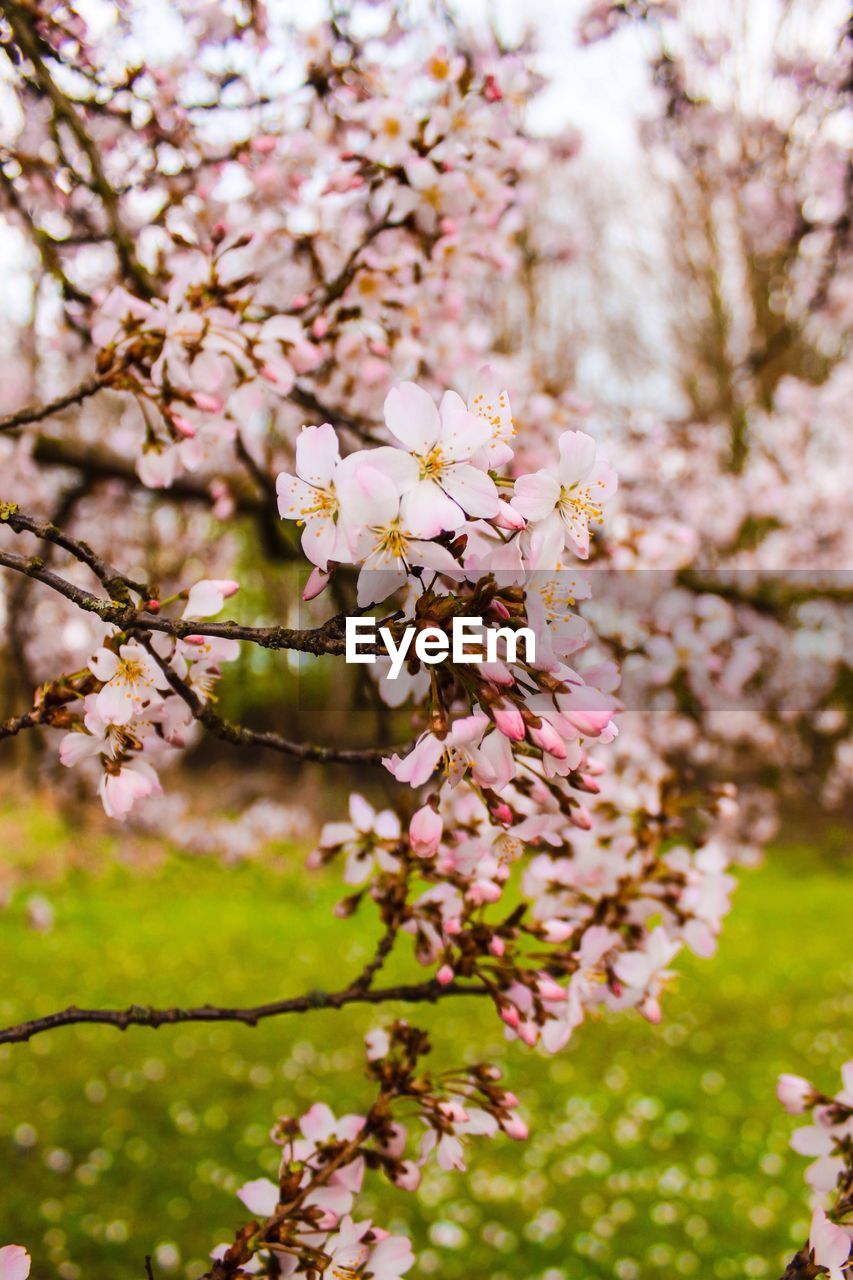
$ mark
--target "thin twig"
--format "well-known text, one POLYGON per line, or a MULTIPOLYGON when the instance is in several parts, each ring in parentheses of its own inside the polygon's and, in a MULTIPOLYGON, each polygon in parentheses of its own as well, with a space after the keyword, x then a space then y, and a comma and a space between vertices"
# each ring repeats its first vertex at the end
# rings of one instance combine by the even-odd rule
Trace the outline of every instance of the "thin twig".
POLYGON ((443 986, 433 978, 418 984, 403 984, 381 988, 367 988, 353 984, 337 992, 312 991, 299 996, 250 1007, 229 1007, 213 1005, 161 1008, 133 1004, 125 1009, 81 1008, 73 1005, 51 1014, 29 1020, 0 1030, 0 1044, 23 1043, 44 1032, 73 1025, 94 1024, 110 1026, 123 1032, 133 1025, 156 1029, 162 1026, 189 1023, 234 1022, 253 1027, 262 1021, 279 1016, 326 1009, 337 1010, 351 1004, 377 1005, 393 1001, 409 1003, 433 1002, 452 996, 488 994, 485 987, 453 983, 443 986))
POLYGON ((13 413, 0 417, 0 431, 11 430, 35 422, 41 421, 73 405, 79 404, 94 395, 108 385, 110 380, 107 375, 93 375, 67 392, 61 394, 49 401, 40 404, 27 406, 13 413))

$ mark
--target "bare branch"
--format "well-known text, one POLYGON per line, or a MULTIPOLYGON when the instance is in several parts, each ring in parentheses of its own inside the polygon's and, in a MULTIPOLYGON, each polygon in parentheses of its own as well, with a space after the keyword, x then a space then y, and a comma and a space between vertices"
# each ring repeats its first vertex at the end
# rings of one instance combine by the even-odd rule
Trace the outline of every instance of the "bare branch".
POLYGON ((388 753, 399 748, 388 747, 372 748, 340 748, 293 742, 271 731, 256 731, 229 721, 219 716, 208 703, 203 702, 188 683, 177 674, 167 660, 162 658, 153 647, 147 635, 140 635, 140 640, 162 671, 170 686, 187 705, 195 718, 217 737, 236 746, 258 746, 306 761, 325 763, 360 763, 379 764, 388 753))
POLYGON ((16 717, 10 718, 0 724, 0 740, 16 736, 24 730, 38 726, 44 722, 45 707, 38 707, 16 717))
POLYGON ((106 375, 93 375, 67 392, 61 394, 51 400, 38 405, 30 405, 10 414, 0 417, 0 431, 11 430, 35 422, 41 421, 73 405, 81 403, 95 394, 109 384, 110 378, 106 375))
POLYGON ((208 1022, 234 1022, 254 1027, 261 1021, 275 1017, 324 1009, 340 1009, 351 1004, 377 1005, 395 1001, 409 1003, 434 1002, 452 996, 489 994, 485 987, 454 983, 442 987, 434 978, 417 984, 404 984, 382 988, 370 988, 354 984, 334 993, 315 991, 291 998, 245 1008, 210 1005, 162 1008, 134 1004, 124 1009, 82 1008, 74 1006, 0 1030, 0 1044, 23 1043, 39 1034, 62 1027, 85 1024, 101 1024, 123 1031, 132 1026, 142 1026, 156 1029, 165 1025, 208 1022))

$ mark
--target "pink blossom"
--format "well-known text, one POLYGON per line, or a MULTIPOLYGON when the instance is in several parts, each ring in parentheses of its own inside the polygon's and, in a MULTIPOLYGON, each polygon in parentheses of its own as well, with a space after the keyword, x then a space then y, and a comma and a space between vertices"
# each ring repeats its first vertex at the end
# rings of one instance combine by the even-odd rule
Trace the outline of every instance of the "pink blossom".
POLYGON ((243 1184, 236 1193, 238 1197, 249 1211, 258 1218, 264 1219, 272 1215, 279 1203, 280 1195, 279 1187, 268 1178, 259 1178, 243 1184))
POLYGON ((30 1273, 31 1263, 30 1254, 21 1246, 12 1244, 0 1248, 0 1280, 26 1280, 30 1273))
POLYGON ((224 600, 239 591, 239 584, 232 580, 222 580, 206 579, 195 583, 189 592, 185 609, 182 616, 185 618, 213 616, 223 608, 224 600))
POLYGON ((409 1270, 415 1261, 411 1243, 408 1238, 397 1236, 387 1236, 371 1249, 368 1262, 368 1269, 374 1280, 397 1280, 409 1270))
POLYGON ((279 514, 284 519, 296 520, 303 525, 302 547, 309 560, 321 570, 326 570, 330 561, 348 560, 348 541, 341 517, 339 497, 336 486, 340 464, 339 442, 334 428, 328 423, 319 426, 305 426, 297 439, 296 450, 296 475, 280 473, 276 482, 279 514))
POLYGON ((583 432, 564 432, 559 439, 560 460, 555 474, 546 469, 517 479, 512 504, 523 517, 536 527, 536 533, 544 550, 540 553, 543 561, 558 563, 563 546, 569 546, 584 560, 589 554, 589 521, 601 521, 602 505, 616 490, 616 476, 610 467, 597 458, 595 441, 583 432))
POLYGON ((471 460, 491 436, 492 426, 482 418, 470 413, 461 398, 453 392, 446 391, 438 411, 429 395, 414 383, 404 383, 390 391, 385 403, 385 418, 388 428, 409 453, 396 458, 383 450, 379 463, 393 466, 403 495, 402 516, 415 536, 431 538, 443 530, 455 530, 464 523, 465 517, 492 517, 498 514, 498 496, 493 482, 485 471, 471 464, 471 460))
POLYGON ((124 819, 138 800, 161 791, 161 786, 156 772, 146 760, 133 758, 117 767, 109 767, 102 775, 99 787, 99 793, 107 816, 118 819, 124 819))
POLYGON ((802 1077, 790 1074, 781 1074, 778 1078, 776 1090, 776 1097, 789 1114, 800 1114, 807 1110, 815 1095, 815 1091, 811 1083, 802 1077))
POLYGON ((418 857, 431 857, 436 851, 441 839, 443 828, 443 820, 435 808, 431 805, 427 804, 418 809, 411 819, 409 826, 409 837, 412 850, 418 857))
POLYGON ((831 1280, 845 1280, 845 1272, 851 1249, 851 1235, 846 1229, 831 1222, 824 1211, 820 1206, 816 1206, 811 1219, 809 1241, 815 1264, 826 1269, 831 1280))
POLYGON ((120 646, 118 654, 102 646, 89 661, 89 667, 103 685, 97 696, 97 711, 104 721, 118 725, 126 724, 146 706, 157 706, 161 701, 161 691, 169 687, 165 676, 149 653, 139 644, 132 642, 120 646))
POLYGON ((398 486, 388 475, 365 463, 354 468, 341 485, 341 499, 345 518, 353 530, 352 545, 355 556, 363 562, 358 579, 358 604, 364 606, 383 600, 406 583, 411 566, 420 566, 442 571, 455 571, 458 564, 447 549, 416 534, 405 515, 398 486))

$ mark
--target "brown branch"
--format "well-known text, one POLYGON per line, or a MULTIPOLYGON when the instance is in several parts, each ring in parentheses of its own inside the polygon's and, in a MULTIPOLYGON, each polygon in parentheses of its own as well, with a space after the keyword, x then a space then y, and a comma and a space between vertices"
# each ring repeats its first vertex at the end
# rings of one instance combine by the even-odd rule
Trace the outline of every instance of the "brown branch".
MULTIPOLYGON (((76 441, 41 435, 34 442, 32 456, 41 465, 66 467, 81 471, 95 481, 117 480, 142 491, 159 502, 178 502, 186 500, 212 506, 212 499, 206 482, 190 475, 178 477, 168 489, 148 490, 139 479, 132 461, 118 453, 100 447, 95 448, 76 441)), ((236 483, 233 475, 228 482, 232 499, 238 512, 255 515, 269 505, 260 494, 244 483, 236 483)))
POLYGON ((296 384, 288 394, 287 399, 314 414, 318 420, 329 422, 348 430, 367 443, 378 444, 387 443, 374 433, 375 424, 362 416, 349 413, 337 407, 330 406, 323 402, 316 394, 300 384, 296 384))
MULTIPOLYGON (((157 631, 178 639, 199 635, 245 641, 273 650, 291 650, 316 655, 342 655, 346 649, 342 621, 337 615, 320 627, 301 629, 278 627, 255 627, 231 621, 216 623, 193 620, 163 618, 149 615, 144 609, 96 596, 48 569, 40 556, 27 557, 0 549, 0 565, 40 582, 57 592, 83 610, 94 614, 123 631, 157 631)), ((9 522, 0 506, 0 523, 9 522)), ((116 578, 132 586, 126 578, 114 571, 116 578)), ((76 545, 75 539, 67 539, 67 550, 76 545)), ((87 562, 81 554, 78 559, 87 562)))
POLYGON ((0 431, 11 430, 35 422, 41 421, 73 405, 81 403, 95 394, 109 384, 109 377, 105 375, 94 375, 70 390, 42 404, 27 406, 11 414, 0 417, 0 431))
POLYGON ((105 587, 113 600, 125 603, 130 602, 129 587, 144 597, 150 594, 146 584, 136 583, 119 574, 96 554, 86 542, 72 538, 52 523, 28 516, 15 509, 8 508, 4 511, 0 510, 0 523, 5 523, 16 533, 29 532, 41 540, 49 542, 69 552, 80 562, 85 564, 105 587))
POLYGON ((142 634, 139 638, 163 673, 173 691, 186 703, 195 719, 201 723, 215 736, 235 746, 254 746, 273 750, 304 761, 323 763, 357 763, 380 764, 388 752, 401 749, 391 747, 369 748, 341 748, 294 742, 270 731, 257 731, 225 719, 217 714, 209 704, 201 700, 190 685, 175 672, 170 663, 156 652, 147 634, 142 634))
POLYGON ((147 597, 147 587, 129 580, 95 554, 88 545, 61 532, 51 525, 20 513, 13 504, 0 504, 0 524, 5 523, 17 533, 30 532, 53 541, 90 568, 114 594, 110 600, 94 595, 47 568, 41 556, 26 557, 0 549, 0 564, 51 588, 85 611, 93 613, 123 631, 137 634, 163 672, 173 690, 186 703, 195 718, 215 736, 236 746, 262 747, 303 761, 351 764, 358 763, 379 764, 393 747, 364 748, 335 747, 290 741, 277 733, 250 729, 219 716, 151 645, 151 632, 156 631, 178 639, 199 635, 248 641, 270 649, 286 649, 316 654, 342 654, 346 647, 341 616, 334 616, 321 627, 304 629, 251 627, 232 622, 208 623, 194 620, 161 618, 146 611, 144 604, 137 608, 130 602, 129 589, 147 597), (121 587, 126 592, 123 599, 114 598, 121 587))
POLYGON ((95 613, 104 620, 119 625, 121 618, 136 614, 129 606, 118 606, 79 587, 46 568, 42 558, 35 556, 29 558, 13 553, 0 550, 0 566, 12 569, 46 585, 85 611, 95 613))
POLYGON ((780 1280, 819 1280, 819 1277, 827 1275, 825 1270, 816 1266, 812 1260, 811 1251, 806 1244, 789 1262, 780 1280))
POLYGON ((820 571, 809 571, 808 580, 799 586, 796 580, 798 576, 807 577, 798 570, 769 572, 749 571, 742 576, 756 578, 754 586, 744 586, 732 580, 723 568, 717 577, 714 571, 706 573, 685 567, 676 574, 677 584, 693 592, 716 595, 734 605, 741 604, 748 606, 760 613, 777 616, 812 600, 848 605, 853 603, 853 584, 846 570, 827 570, 828 581, 820 582, 820 571))
POLYGON ((369 988, 352 984, 337 992, 312 991, 299 996, 250 1007, 229 1007, 210 1005, 160 1008, 133 1004, 125 1009, 81 1008, 73 1005, 49 1015, 29 1020, 0 1030, 0 1044, 23 1043, 39 1034, 62 1027, 85 1024, 107 1025, 123 1031, 132 1026, 142 1026, 154 1029, 167 1025, 202 1022, 234 1022, 253 1027, 263 1020, 285 1015, 324 1009, 338 1010, 350 1004, 377 1005, 393 1001, 412 1003, 426 1002, 433 1003, 448 996, 488 994, 485 987, 453 983, 443 987, 433 978, 417 984, 403 984, 381 988, 369 988))
POLYGON ((16 717, 12 717, 0 723, 0 740, 16 736, 24 730, 38 726, 43 723, 46 707, 42 706, 31 710, 16 717))

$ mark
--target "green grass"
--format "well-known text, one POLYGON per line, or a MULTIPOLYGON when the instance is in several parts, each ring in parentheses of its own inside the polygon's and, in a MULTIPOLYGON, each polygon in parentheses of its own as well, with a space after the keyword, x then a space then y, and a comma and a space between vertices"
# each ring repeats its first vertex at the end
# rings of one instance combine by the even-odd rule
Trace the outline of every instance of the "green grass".
MULTIPOLYGON (((469 1173, 430 1176, 416 1198, 370 1183, 363 1212, 411 1229, 421 1250, 417 1275, 502 1280, 567 1280, 778 1276, 780 1259, 805 1236, 807 1215, 802 1161, 786 1148, 793 1124, 773 1101, 775 1076, 783 1068, 804 1073, 835 1089, 837 1067, 851 1048, 850 962, 842 943, 849 922, 849 884, 836 865, 801 845, 774 851, 763 869, 745 872, 718 958, 683 961, 660 1028, 626 1015, 584 1025, 567 1051, 552 1059, 505 1043, 493 1015, 468 1003, 405 1012, 431 1030, 442 1061, 498 1056, 533 1125, 532 1141, 471 1144, 469 1173)), ((302 1110, 317 1098, 357 1109, 370 1095, 360 1071, 360 1036, 380 1015, 359 1010, 286 1019, 252 1029, 232 1026, 145 1029, 73 1028, 0 1050, 0 1240, 26 1243, 35 1257, 34 1280, 143 1280, 143 1255, 155 1254, 157 1275, 198 1275, 211 1244, 227 1238, 241 1215, 233 1187, 275 1167, 267 1133, 275 1114, 302 1110)), ((256 1002, 312 986, 339 986, 367 956, 374 931, 366 916, 341 925, 330 916, 339 888, 335 872, 308 875, 296 853, 233 869, 175 857, 142 869, 116 863, 116 839, 66 827, 54 816, 27 809, 0 815, 4 846, 50 898, 57 912, 53 932, 39 936, 27 924, 25 904, 30 887, 18 889, 0 930, 0 1019, 2 1025, 70 1003, 256 1002)))

